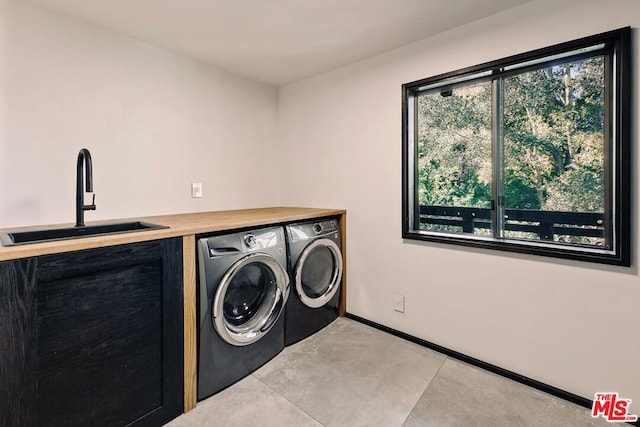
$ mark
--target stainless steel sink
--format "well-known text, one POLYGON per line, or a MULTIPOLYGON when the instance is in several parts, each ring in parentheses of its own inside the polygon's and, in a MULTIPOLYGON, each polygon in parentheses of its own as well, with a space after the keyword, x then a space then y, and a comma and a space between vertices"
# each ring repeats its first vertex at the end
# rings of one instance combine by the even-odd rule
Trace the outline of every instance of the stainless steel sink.
POLYGON ((72 239, 82 238, 100 235, 108 235, 167 228, 169 227, 150 223, 138 221, 126 222, 76 227, 27 230, 11 232, 4 232, 0 233, 0 242, 5 246, 9 246, 29 244, 72 239))

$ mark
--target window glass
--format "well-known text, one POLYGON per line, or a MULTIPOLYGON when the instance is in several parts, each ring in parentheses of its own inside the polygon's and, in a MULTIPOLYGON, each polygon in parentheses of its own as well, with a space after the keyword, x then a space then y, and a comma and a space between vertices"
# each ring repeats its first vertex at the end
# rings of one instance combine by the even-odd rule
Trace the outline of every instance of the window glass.
POLYGON ((492 196, 491 133, 491 85, 489 81, 442 90, 438 89, 421 94, 417 98, 417 107, 418 139, 417 143, 418 199, 425 221, 420 224, 421 229, 428 230, 485 234, 490 234, 490 209, 492 196), (458 216, 448 211, 458 207, 483 209, 469 210, 467 215, 458 216), (487 215, 481 215, 485 210, 487 215), (471 223, 476 218, 476 224, 471 223))
POLYGON ((605 116, 604 91, 605 85, 604 56, 563 63, 522 73, 504 79, 504 106, 503 111, 505 236, 520 239, 545 240, 602 247, 609 245, 604 236, 605 190, 605 143, 604 126, 605 116))
POLYGON ((624 28, 403 85, 403 237, 629 266, 631 185, 630 172, 630 28, 624 28))
POLYGON ((234 275, 229 284, 226 292, 224 298, 223 310, 226 321, 234 326, 238 326, 242 325, 253 318, 264 303, 268 293, 271 292, 276 282, 275 276, 270 268, 260 263, 251 263, 243 267, 234 275))
POLYGON ((333 273, 336 269, 334 255, 327 247, 319 246, 312 249, 304 263, 301 274, 301 283, 303 292, 310 298, 318 298, 325 294, 332 284, 333 273))

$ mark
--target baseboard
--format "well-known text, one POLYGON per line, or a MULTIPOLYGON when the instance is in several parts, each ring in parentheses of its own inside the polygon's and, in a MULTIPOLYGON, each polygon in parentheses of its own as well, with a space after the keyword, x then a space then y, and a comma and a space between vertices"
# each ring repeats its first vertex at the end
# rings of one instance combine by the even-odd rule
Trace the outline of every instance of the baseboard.
MULTIPOLYGON (((504 377, 515 381, 586 408, 591 409, 593 405, 593 401, 522 375, 447 348, 391 328, 347 312, 344 317, 346 317, 372 327, 446 355, 450 357, 504 377)), ((640 421, 626 424, 634 426, 640 426, 640 421)))

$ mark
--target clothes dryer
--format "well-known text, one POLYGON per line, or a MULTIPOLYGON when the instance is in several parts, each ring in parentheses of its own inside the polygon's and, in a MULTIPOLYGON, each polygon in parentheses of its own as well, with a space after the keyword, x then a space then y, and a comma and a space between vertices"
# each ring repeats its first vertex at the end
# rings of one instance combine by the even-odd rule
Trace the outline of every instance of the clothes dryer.
POLYGON ((284 347, 284 310, 289 294, 289 277, 287 271, 287 251, 283 227, 268 227, 199 239, 197 244, 199 279, 198 312, 198 371, 197 399, 201 400, 229 386, 254 371, 279 353, 284 347))
POLYGON ((285 311, 285 346, 299 341, 322 329, 338 317, 338 312, 343 271, 342 248, 338 217, 313 221, 291 224, 285 226, 289 255, 289 272, 292 282, 292 291, 285 311))

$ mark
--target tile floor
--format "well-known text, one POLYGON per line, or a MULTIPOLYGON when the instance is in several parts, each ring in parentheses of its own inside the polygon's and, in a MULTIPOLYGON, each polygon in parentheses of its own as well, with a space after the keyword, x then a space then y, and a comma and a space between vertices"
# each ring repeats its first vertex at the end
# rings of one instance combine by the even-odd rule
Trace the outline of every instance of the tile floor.
POLYGON ((175 419, 166 426, 175 427, 206 426, 340 427, 373 426, 389 427, 502 426, 600 426, 611 425, 602 419, 591 419, 589 410, 502 377, 463 363, 418 345, 346 318, 339 318, 325 329, 301 342, 289 347, 256 372, 221 392, 199 403, 195 409, 175 419))

